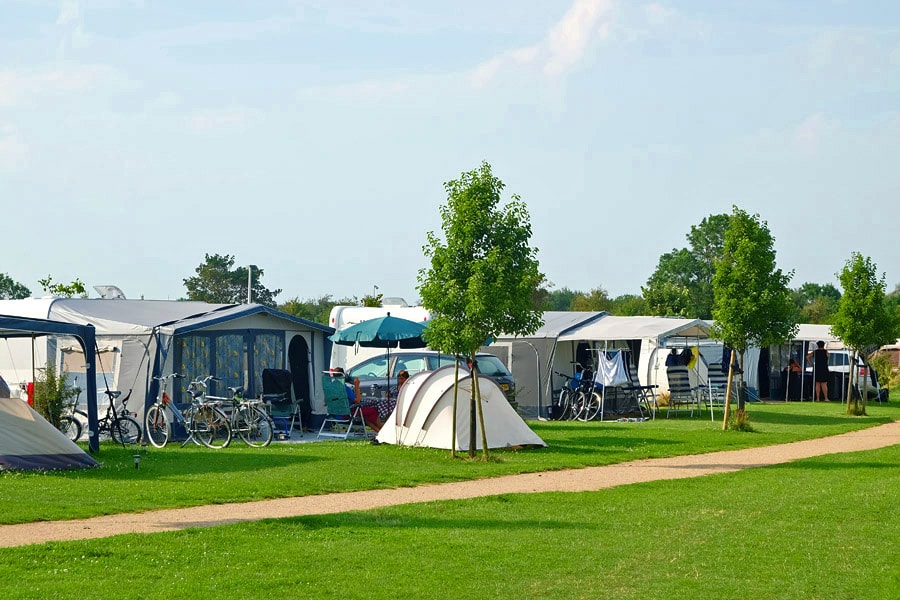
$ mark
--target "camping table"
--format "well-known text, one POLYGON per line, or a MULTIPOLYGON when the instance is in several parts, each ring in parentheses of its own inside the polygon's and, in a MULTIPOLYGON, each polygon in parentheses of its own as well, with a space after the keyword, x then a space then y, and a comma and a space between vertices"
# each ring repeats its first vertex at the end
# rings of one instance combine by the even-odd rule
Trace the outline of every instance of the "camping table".
POLYGON ((359 403, 363 406, 374 406, 378 410, 379 418, 383 423, 388 418, 393 411, 396 405, 396 398, 386 397, 362 396, 359 403))

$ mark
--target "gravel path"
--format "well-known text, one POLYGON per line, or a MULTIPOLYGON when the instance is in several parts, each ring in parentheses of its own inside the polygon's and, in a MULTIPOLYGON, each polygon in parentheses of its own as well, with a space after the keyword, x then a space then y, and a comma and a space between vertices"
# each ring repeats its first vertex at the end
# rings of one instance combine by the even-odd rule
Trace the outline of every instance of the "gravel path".
POLYGON ((528 493, 552 491, 589 491, 654 480, 687 478, 783 463, 819 455, 867 450, 900 444, 900 421, 863 430, 830 437, 765 447, 659 459, 649 459, 598 467, 517 475, 452 483, 423 485, 418 487, 354 492, 164 510, 133 514, 119 514, 79 520, 44 522, 0 526, 0 547, 12 547, 46 542, 98 538, 127 533, 151 533, 195 527, 207 527, 260 519, 335 513, 427 501, 461 499, 509 493, 528 493))

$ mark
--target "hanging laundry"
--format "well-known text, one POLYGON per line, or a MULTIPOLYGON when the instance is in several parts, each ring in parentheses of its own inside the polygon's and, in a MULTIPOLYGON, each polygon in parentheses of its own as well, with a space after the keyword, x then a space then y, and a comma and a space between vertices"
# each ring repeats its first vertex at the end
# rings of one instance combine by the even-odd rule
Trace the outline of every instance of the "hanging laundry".
POLYGON ((601 383, 605 386, 615 386, 629 383, 628 374, 624 366, 622 352, 616 352, 609 356, 604 352, 599 352, 598 357, 597 382, 601 383))

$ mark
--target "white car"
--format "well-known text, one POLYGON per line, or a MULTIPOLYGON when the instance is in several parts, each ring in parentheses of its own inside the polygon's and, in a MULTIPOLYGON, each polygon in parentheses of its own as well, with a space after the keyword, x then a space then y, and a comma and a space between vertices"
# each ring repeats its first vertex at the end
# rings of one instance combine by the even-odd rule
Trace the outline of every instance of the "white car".
MULTIPOLYGON (((851 351, 844 349, 839 350, 828 350, 829 355, 828 359, 829 369, 832 375, 829 384, 829 396, 838 399, 837 390, 844 390, 847 385, 844 380, 849 375, 850 367, 851 351)), ((888 391, 880 388, 875 370, 868 367, 863 358, 859 357, 857 361, 858 374, 857 387, 861 395, 864 385, 867 385, 868 397, 880 401, 887 401, 888 391), (867 374, 869 378, 868 384, 864 381, 867 374)), ((807 361, 806 373, 812 374, 812 368, 807 361)))

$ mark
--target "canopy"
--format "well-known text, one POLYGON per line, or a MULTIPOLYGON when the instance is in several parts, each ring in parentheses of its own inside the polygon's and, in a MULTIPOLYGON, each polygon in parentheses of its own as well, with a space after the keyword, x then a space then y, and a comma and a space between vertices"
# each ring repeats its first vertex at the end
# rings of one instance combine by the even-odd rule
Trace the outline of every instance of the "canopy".
MULTIPOLYGON (((81 346, 85 357, 86 372, 90 382, 94 380, 96 369, 94 360, 96 344, 95 331, 92 325, 81 325, 36 318, 0 315, 0 337, 31 337, 35 335, 67 335, 75 337, 81 346)), ((89 448, 93 452, 97 452, 99 448, 96 389, 91 385, 85 390, 88 409, 89 448)))
POLYGON ((704 339, 709 337, 709 326, 705 321, 698 319, 691 319, 664 317, 634 316, 606 316, 601 319, 589 323, 567 332, 559 337, 559 341, 572 341, 587 340, 604 341, 677 337, 684 338, 695 338, 704 339))

